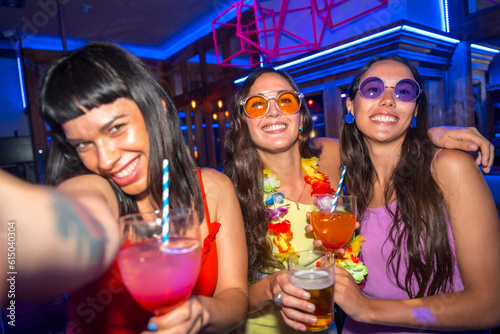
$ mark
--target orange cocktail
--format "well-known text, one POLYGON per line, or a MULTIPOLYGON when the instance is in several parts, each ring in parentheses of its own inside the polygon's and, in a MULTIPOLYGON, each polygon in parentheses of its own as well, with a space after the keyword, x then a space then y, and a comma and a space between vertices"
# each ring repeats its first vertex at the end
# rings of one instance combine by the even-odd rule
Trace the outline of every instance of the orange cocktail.
POLYGON ((341 247, 348 242, 354 230, 356 219, 354 214, 343 212, 334 212, 333 214, 322 212, 311 212, 311 223, 313 227, 314 234, 316 238, 321 240, 324 246, 329 252, 333 252, 341 247))
POLYGON ((353 196, 339 196, 337 197, 333 194, 324 194, 320 195, 314 195, 311 207, 311 214, 310 219, 316 239, 321 240, 323 245, 328 252, 334 252, 346 244, 352 235, 355 227, 357 210, 356 203, 356 198, 353 196))

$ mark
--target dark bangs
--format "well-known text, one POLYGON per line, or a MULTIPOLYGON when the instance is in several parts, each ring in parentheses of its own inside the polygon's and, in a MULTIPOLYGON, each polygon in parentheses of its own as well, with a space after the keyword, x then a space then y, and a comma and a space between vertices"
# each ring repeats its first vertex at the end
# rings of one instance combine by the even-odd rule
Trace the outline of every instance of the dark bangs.
POLYGON ((46 120, 53 125, 66 122, 84 114, 82 107, 87 110, 93 109, 102 105, 111 103, 120 97, 131 98, 131 95, 126 86, 119 78, 111 66, 103 66, 107 62, 103 58, 103 63, 90 59, 85 53, 79 57, 77 55, 69 60, 64 58, 58 61, 57 66, 52 66, 45 77, 41 92, 41 103, 42 113, 46 120))

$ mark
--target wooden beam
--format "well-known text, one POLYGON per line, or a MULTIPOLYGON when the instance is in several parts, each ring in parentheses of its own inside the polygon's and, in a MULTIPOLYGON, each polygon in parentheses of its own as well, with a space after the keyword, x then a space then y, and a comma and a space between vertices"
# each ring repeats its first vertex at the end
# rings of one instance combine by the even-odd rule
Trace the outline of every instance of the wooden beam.
POLYGON ((43 181, 44 171, 37 167, 41 166, 44 169, 44 157, 48 154, 49 146, 46 138, 50 135, 46 128, 45 123, 42 117, 38 101, 39 87, 38 88, 40 74, 39 67, 30 59, 25 59, 23 56, 23 69, 25 82, 26 96, 28 105, 27 110, 29 116, 34 155, 37 168, 35 168, 38 181, 43 181))
POLYGON ((490 9, 477 12, 468 15, 464 17, 460 24, 460 34, 462 41, 467 41, 471 43, 474 43, 496 39, 500 36, 500 6, 495 6, 490 9))
POLYGON ((451 63, 448 73, 448 78, 447 87, 449 99, 448 112, 449 118, 452 126, 474 126, 474 110, 473 99, 472 76, 470 44, 466 42, 461 42, 456 47, 454 55, 452 56, 451 63))

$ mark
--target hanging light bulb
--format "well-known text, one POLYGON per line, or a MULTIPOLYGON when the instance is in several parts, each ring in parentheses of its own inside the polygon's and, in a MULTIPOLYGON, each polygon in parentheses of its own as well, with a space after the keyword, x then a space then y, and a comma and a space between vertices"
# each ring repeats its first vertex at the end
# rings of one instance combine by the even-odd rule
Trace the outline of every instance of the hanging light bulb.
POLYGON ((198 156, 198 151, 196 146, 194 146, 194 156, 197 160, 198 156))
POLYGON ((196 107, 197 105, 195 100, 191 100, 191 105, 192 109, 196 109, 196 107))

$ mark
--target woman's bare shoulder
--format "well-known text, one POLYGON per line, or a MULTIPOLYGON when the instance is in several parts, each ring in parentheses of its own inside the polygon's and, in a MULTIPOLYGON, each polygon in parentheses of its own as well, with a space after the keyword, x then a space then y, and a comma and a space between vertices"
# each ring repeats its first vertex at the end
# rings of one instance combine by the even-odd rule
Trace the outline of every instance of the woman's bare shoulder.
POLYGON ((326 146, 332 148, 337 148, 338 151, 339 145, 339 141, 337 138, 323 137, 319 137, 312 140, 313 144, 317 146, 321 146, 325 147, 326 146))
POLYGON ((226 226, 230 226, 242 228, 243 224, 239 203, 231 180, 224 174, 214 169, 208 168, 203 168, 202 171, 203 184, 208 205, 211 219, 220 223, 226 226))
POLYGON ((481 172, 472 156, 467 153, 457 150, 444 149, 436 155, 432 164, 432 173, 434 177, 444 190, 447 190, 447 192, 454 193, 458 191, 465 191, 464 187, 469 187, 484 183, 484 179, 481 172))
POLYGON ((472 170, 480 172, 476 164, 474 159, 469 154, 459 150, 447 149, 443 149, 438 153, 436 154, 434 160, 432 164, 433 171, 439 175, 444 176, 454 177, 454 174, 466 170, 472 170))
POLYGON ((224 174, 212 168, 202 168, 202 179, 205 190, 207 195, 213 195, 218 194, 221 190, 234 192, 234 187, 230 179, 224 174))
POLYGON ((327 175, 332 178, 331 181, 335 181, 339 177, 340 161, 340 151, 339 140, 334 138, 321 137, 314 140, 314 144, 321 146, 322 150, 319 161, 319 167, 321 171, 327 175))

